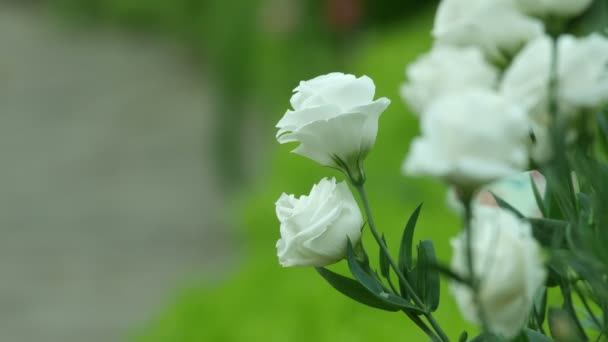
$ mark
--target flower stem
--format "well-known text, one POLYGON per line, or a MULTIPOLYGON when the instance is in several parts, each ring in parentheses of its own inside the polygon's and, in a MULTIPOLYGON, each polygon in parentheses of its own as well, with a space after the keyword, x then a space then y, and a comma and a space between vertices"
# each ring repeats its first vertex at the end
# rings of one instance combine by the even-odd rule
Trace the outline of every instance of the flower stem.
POLYGON ((403 312, 408 316, 408 318, 416 324, 431 340, 431 341, 436 342, 441 341, 437 335, 417 316, 414 314, 404 310, 403 312))
POLYGON ((440 339, 440 341, 449 342, 449 339, 444 332, 435 319, 418 296, 399 268, 397 264, 389 253, 387 246, 386 246, 376 228, 373 218, 365 189, 363 184, 354 184, 354 185, 358 192, 364 207, 371 232, 383 253, 384 253, 388 260, 390 265, 414 302, 420 309, 424 311, 424 315, 433 328, 437 333, 440 339))
POLYGON ((473 302, 476 308, 478 317, 481 322, 482 330, 487 332, 489 327, 481 301, 479 297, 479 277, 476 276, 474 266, 473 246, 472 218, 473 220, 472 204, 474 193, 467 193, 462 195, 461 199, 465 209, 464 222, 466 241, 466 258, 472 294, 473 298, 473 302))

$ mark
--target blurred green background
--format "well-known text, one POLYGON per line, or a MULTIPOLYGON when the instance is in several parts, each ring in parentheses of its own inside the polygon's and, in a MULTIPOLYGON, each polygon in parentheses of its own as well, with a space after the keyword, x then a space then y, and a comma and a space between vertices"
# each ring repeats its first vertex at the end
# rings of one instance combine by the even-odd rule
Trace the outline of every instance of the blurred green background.
MULTIPOLYGON (((43 3, 72 30, 86 31, 101 27, 162 37, 188 48, 196 62, 206 66, 200 77, 209 80, 211 97, 215 104, 213 134, 214 147, 207 162, 216 170, 223 195, 221 223, 234 241, 229 252, 234 258, 226 270, 192 275, 193 281, 183 283, 170 294, 164 309, 150 313, 145 323, 131 330, 130 340, 143 342, 254 341, 384 341, 392 340, 425 341, 424 336, 402 315, 373 310, 350 301, 330 288, 311 268, 282 269, 277 262, 274 245, 279 236, 273 204, 282 192, 304 194, 323 176, 344 177, 290 152, 294 146, 280 146, 274 140, 274 125, 288 107, 292 89, 302 80, 333 71, 371 76, 377 86, 376 97, 389 97, 393 103, 382 116, 376 145, 366 162, 369 196, 379 229, 385 233, 390 246, 396 252, 402 228, 410 214, 421 201, 424 205, 415 239, 434 239, 440 261, 450 262, 449 238, 458 232, 458 219, 445 206, 445 187, 433 180, 408 178, 400 175, 400 166, 412 137, 418 132, 417 121, 400 100, 397 89, 404 78, 404 67, 431 46, 430 33, 435 3, 398 0, 367 1, 361 0, 250 0, 234 1, 212 0, 56 0, 43 3), (253 125, 259 144, 253 152, 240 133, 245 125, 253 125)), ((462 321, 443 283, 442 302, 436 316, 454 340, 462 330, 472 328, 462 321)), ((377 254, 372 240, 366 235, 364 239, 370 254, 377 254)), ((211 253, 206 256, 211 263, 222 257, 211 253)), ((344 271, 344 264, 334 268, 344 271)))

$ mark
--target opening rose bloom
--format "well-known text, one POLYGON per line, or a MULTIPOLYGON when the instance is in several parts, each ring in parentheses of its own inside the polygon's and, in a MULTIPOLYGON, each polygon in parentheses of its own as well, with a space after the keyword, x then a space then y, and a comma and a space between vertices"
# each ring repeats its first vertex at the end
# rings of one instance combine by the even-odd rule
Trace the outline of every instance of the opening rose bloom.
POLYGON ((276 203, 276 213, 280 223, 280 231, 281 237, 276 244, 280 264, 285 267, 292 266, 310 266, 321 267, 337 262, 346 256, 348 238, 355 244, 359 242, 363 225, 363 218, 359 208, 346 182, 337 183, 334 178, 330 179, 324 178, 318 184, 314 185, 309 195, 303 195, 299 198, 283 193, 276 203))
POLYGON ((506 64, 511 57, 528 41, 542 34, 544 30, 542 23, 538 20, 525 15, 518 10, 511 0, 442 0, 437 11, 432 32, 435 39, 440 44, 463 46, 474 46, 483 50, 487 58, 493 62, 502 65, 506 64))
POLYGON ((498 77, 498 72, 495 67, 488 63, 480 50, 473 47, 464 48, 449 46, 436 46, 428 53, 420 57, 406 69, 406 73, 408 80, 401 88, 401 96, 417 114, 422 113, 433 100, 443 95, 469 88, 491 89, 495 87, 498 77))
MULTIPOLYGON (((606 66, 608 62, 608 39, 598 34, 593 34, 580 39, 570 35, 563 35, 558 38, 557 49, 558 56, 557 60, 558 102, 560 110, 560 114, 572 117, 586 110, 592 110, 608 103, 608 70, 606 66)), ((544 36, 529 43, 514 60, 505 73, 500 88, 500 93, 513 101, 525 106, 536 122, 546 121, 548 96, 548 86, 550 72, 552 43, 550 37, 544 36)))
POLYGON ((490 90, 472 89, 462 92, 443 96, 430 105, 421 117, 421 126, 422 136, 418 137, 412 142, 409 153, 403 166, 403 173, 413 175, 428 175, 440 178, 455 186, 462 188, 473 189, 499 179, 525 170, 528 165, 528 151, 531 140, 529 136, 529 119, 522 108, 506 100, 490 90))
MULTIPOLYGON (((490 330, 494 333, 509 339, 515 337, 526 324, 536 295, 545 282, 547 273, 544 267, 540 247, 532 236, 530 224, 521 220, 510 212, 497 208, 480 206, 475 208, 474 216, 471 224, 472 236, 471 240, 474 273, 479 282, 479 290, 478 297, 482 312, 490 330)), ((470 287, 461 283, 451 283, 450 289, 465 319, 480 325, 479 308, 476 304, 470 287)), ((454 272, 465 277, 470 274, 468 270, 466 233, 462 232, 460 236, 452 240, 453 257, 451 266, 454 272)))
POLYGON ((379 117, 391 102, 386 98, 381 98, 374 101, 375 85, 367 75, 357 78, 353 75, 340 73, 330 73, 299 84, 290 100, 293 110, 288 110, 276 126, 279 130, 276 137, 280 143, 299 142, 299 146, 292 152, 309 158, 325 166, 341 169, 355 182, 363 182, 362 162, 375 143, 379 117))

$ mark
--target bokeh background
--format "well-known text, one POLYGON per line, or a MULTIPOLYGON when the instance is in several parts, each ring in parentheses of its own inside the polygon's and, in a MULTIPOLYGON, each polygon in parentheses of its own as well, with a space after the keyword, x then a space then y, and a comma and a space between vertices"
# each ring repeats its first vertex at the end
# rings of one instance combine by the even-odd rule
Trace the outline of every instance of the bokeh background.
MULTIPOLYGON (((333 71, 370 75, 376 82, 378 94, 394 101, 381 118, 377 144, 367 161, 369 196, 379 226, 395 253, 403 226, 414 207, 425 202, 415 239, 434 239, 440 260, 450 261, 449 237, 458 231, 458 218, 445 207, 445 186, 432 180, 403 177, 399 170, 410 141, 418 130, 416 119, 399 99, 398 90, 406 65, 431 47, 430 32, 436 2, 407 0, 0 0, 0 190, 0 340, 15 342, 130 341, 151 342, 278 341, 425 341, 404 315, 373 310, 342 298, 310 268, 283 269, 278 265, 274 246, 279 234, 273 204, 282 192, 304 194, 323 176, 343 176, 289 152, 294 146, 277 146, 274 125, 287 109, 291 91, 299 81, 333 71)), ((454 340, 467 326, 461 319, 443 283, 441 307, 436 315, 454 340)), ((376 253, 369 235, 365 239, 370 253, 376 253)))

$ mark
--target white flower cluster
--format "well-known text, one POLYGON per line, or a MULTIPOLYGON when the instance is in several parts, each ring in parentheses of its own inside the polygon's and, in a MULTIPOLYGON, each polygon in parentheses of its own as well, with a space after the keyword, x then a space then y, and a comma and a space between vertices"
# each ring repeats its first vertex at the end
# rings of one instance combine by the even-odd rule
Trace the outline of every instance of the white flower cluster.
MULTIPOLYGON (((401 87, 402 98, 420 118, 422 135, 414 141, 403 167, 405 173, 413 175, 432 175, 460 188, 475 188, 528 168, 529 159, 541 164, 550 159, 552 154, 548 131, 551 120, 548 103, 553 48, 551 39, 545 32, 543 19, 566 19, 580 14, 591 4, 590 0, 567 1, 551 0, 442 0, 439 6, 432 31, 435 43, 431 51, 420 57, 406 69, 407 82, 401 87)), ((608 39, 598 33, 579 38, 569 35, 561 35, 556 39, 557 67, 557 102, 561 119, 570 120, 608 102, 608 39)))
MULTIPOLYGON (((420 119, 421 135, 414 140, 403 166, 404 174, 434 176, 452 185, 454 197, 459 193, 469 194, 484 188, 518 197, 517 193, 501 188, 508 184, 528 184, 518 192, 533 199, 528 175, 516 176, 529 169, 530 159, 541 165, 550 160, 553 154, 549 132, 554 120, 571 125, 580 117, 608 103, 608 38, 598 34, 581 37, 564 34, 551 39, 544 24, 574 17, 586 10, 592 1, 526 0, 442 0, 437 11, 432 32, 435 42, 431 51, 421 56, 406 69, 407 80, 401 87, 402 98, 420 119), (551 99, 556 106, 550 107, 551 99)), ((479 283, 477 289, 458 283, 452 284, 451 289, 465 318, 479 324, 483 322, 490 331, 506 338, 514 338, 526 324, 535 296, 544 284, 547 274, 543 264, 539 245, 533 237, 529 223, 498 207, 492 196, 482 191, 472 205, 472 216, 467 229, 452 241, 453 251, 452 270, 466 278, 472 274, 479 283)), ((520 208, 532 217, 541 214, 529 202, 520 208)))

